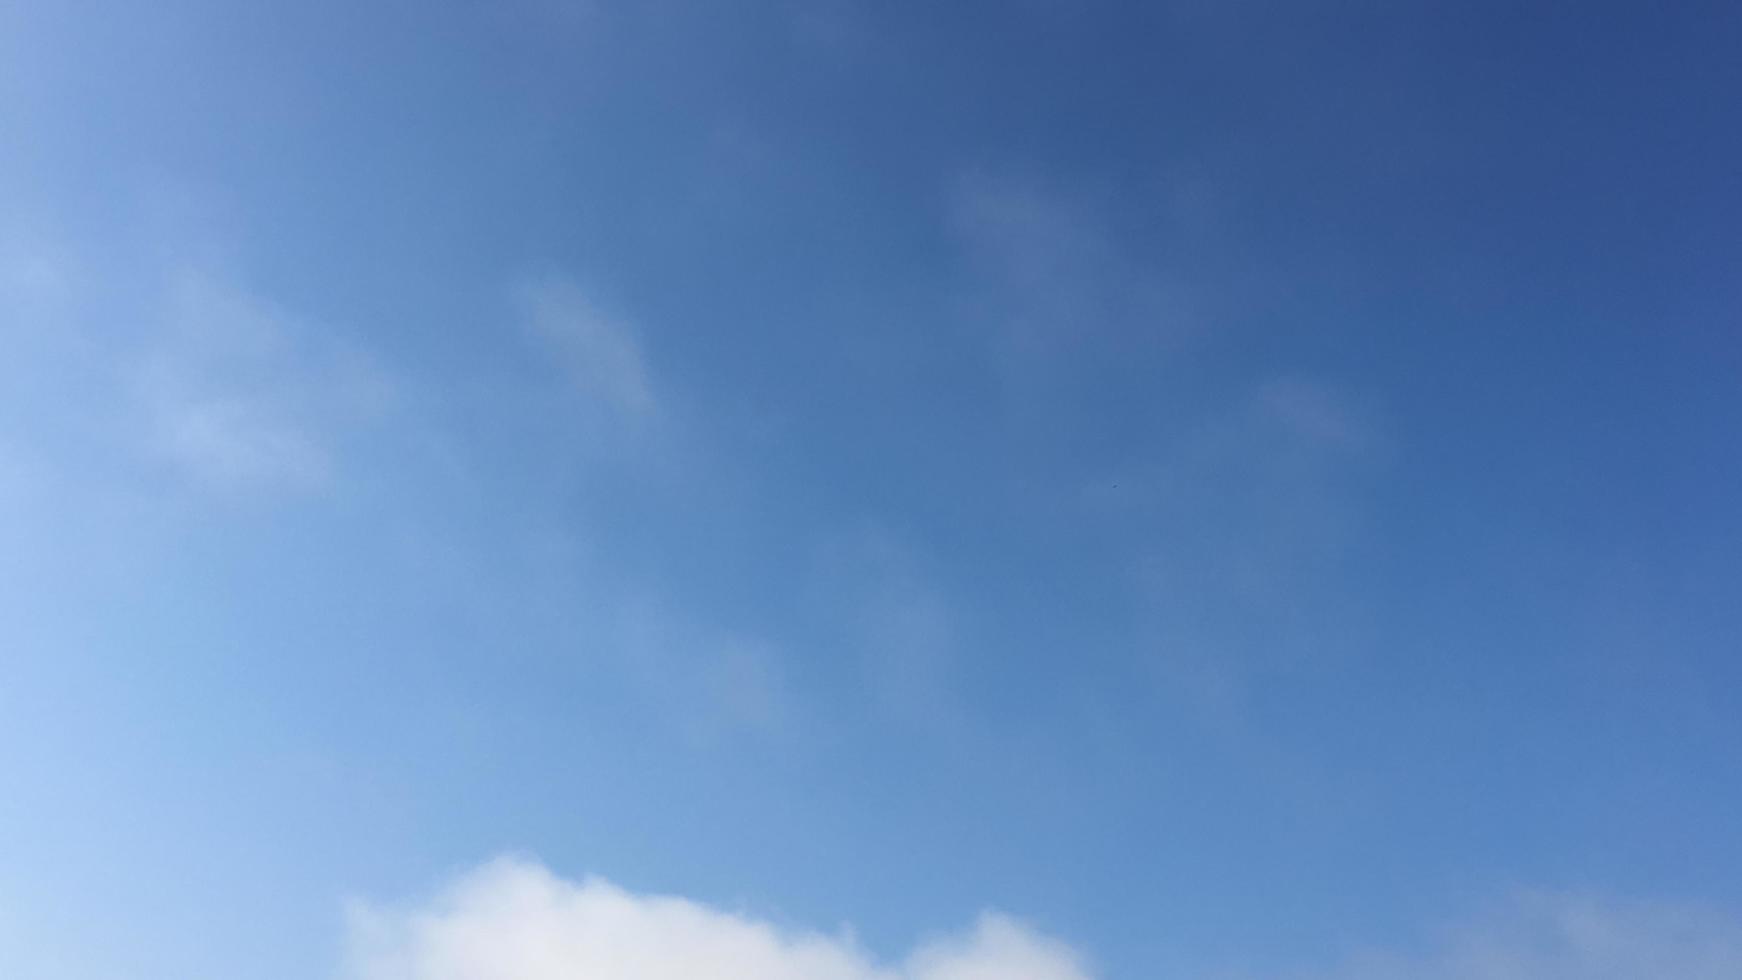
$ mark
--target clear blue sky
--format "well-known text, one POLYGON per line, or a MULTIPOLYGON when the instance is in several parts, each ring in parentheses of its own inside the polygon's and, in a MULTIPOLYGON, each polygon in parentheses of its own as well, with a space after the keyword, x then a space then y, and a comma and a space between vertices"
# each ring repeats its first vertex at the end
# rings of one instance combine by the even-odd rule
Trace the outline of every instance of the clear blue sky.
POLYGON ((238 977, 541 980, 561 974, 371 973, 357 965, 358 908, 414 908, 500 854, 522 873, 684 897, 725 917, 836 936, 885 965, 993 908, 1070 947, 1093 978, 1489 978, 1675 975, 1705 980, 1742 971, 1742 53, 1742 4, 1411 0, 871 3, 864 0, 0 1, 0 975, 49 979, 238 977))

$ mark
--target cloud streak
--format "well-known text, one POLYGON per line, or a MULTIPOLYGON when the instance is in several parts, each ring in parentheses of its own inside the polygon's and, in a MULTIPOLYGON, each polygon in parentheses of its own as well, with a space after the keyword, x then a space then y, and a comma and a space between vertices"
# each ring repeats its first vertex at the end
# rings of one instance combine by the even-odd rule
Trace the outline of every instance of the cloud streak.
POLYGON ((136 393, 145 423, 144 447, 200 485, 219 490, 275 489, 294 491, 320 490, 330 485, 338 468, 336 444, 351 427, 379 413, 391 396, 386 378, 368 359, 340 345, 323 344, 318 332, 258 297, 212 277, 186 273, 168 289, 166 321, 134 369, 136 393))
POLYGON ((13 439, 49 463, 77 470, 107 471, 121 483, 136 484, 144 469, 157 468, 202 491, 230 493, 302 493, 328 489, 340 473, 344 443, 388 412, 397 388, 373 358, 248 288, 244 279, 206 262, 188 260, 175 239, 160 247, 167 257, 127 255, 131 261, 97 261, 44 242, 10 242, 0 252, 0 377, 7 381, 4 399, 30 424, 13 439))
POLYGON ((1625 901, 1567 894, 1529 893, 1518 895, 1478 919, 1444 931, 1432 945, 1415 951, 1367 951, 1327 970, 1287 974, 1282 980, 1664 980, 1728 980, 1742 975, 1742 918, 1722 910, 1684 903, 1625 901))
POLYGON ((656 413, 659 405, 639 341, 628 321, 605 310, 589 294, 569 280, 554 278, 522 282, 513 290, 513 298, 527 329, 555 353, 577 390, 628 419, 643 419, 656 413))
POLYGON ((1170 344, 1196 329, 1197 321, 1183 286, 1163 270, 1142 262, 1093 200, 1046 183, 976 172, 957 182, 952 197, 948 225, 963 248, 978 289, 973 295, 984 313, 1000 325, 1005 356, 1047 364, 1059 354, 1100 345, 1128 345, 1134 342, 1170 344))
POLYGON ((1210 717, 1244 726, 1250 688, 1300 671, 1315 672, 1345 666, 1365 648, 1371 614, 1362 594, 1346 582, 1359 573, 1371 533, 1364 506, 1373 475, 1383 467, 1389 449, 1382 420, 1333 383, 1306 376, 1276 376, 1240 391, 1223 406, 1182 427, 1174 438, 1084 482, 1083 514, 1105 532, 1117 532, 1137 596, 1134 630, 1161 682, 1210 717))

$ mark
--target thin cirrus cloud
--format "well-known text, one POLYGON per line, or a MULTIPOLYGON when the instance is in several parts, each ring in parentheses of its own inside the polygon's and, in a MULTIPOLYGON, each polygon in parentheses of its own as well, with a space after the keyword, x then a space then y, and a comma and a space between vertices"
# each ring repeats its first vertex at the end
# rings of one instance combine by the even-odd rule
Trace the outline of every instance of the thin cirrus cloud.
POLYGON ((327 489, 340 473, 344 445, 353 435, 384 417, 394 398, 394 383, 369 355, 257 293, 221 264, 185 259, 174 240, 159 245, 167 259, 149 255, 102 261, 66 248, 13 246, 0 264, 0 299, 6 300, 0 344, 11 399, 24 417, 39 419, 32 452, 59 468, 104 473, 131 484, 153 469, 201 491, 237 493, 301 493, 327 489))
POLYGON ((344 446, 354 434, 385 417, 395 398, 395 384, 370 356, 230 280, 197 271, 170 275, 163 288, 161 321, 143 348, 129 359, 133 394, 145 428, 139 437, 148 453, 167 462, 193 483, 211 490, 304 492, 328 489, 337 477, 344 446))
POLYGON ((1092 197, 1042 181, 974 171, 955 183, 947 225, 962 248, 977 287, 972 303, 999 324, 1004 354, 1022 359, 1048 356, 1092 342, 1108 342, 1122 330, 1169 343, 1194 330, 1197 321, 1184 286, 1165 270, 1142 262, 1120 235, 1107 213, 1092 197))
POLYGON ((787 677, 782 649, 765 638, 729 631, 687 615, 657 595, 618 586, 612 593, 617 612, 596 639, 598 648, 615 652, 610 661, 628 683, 625 691, 658 718, 697 740, 709 741, 731 735, 779 734, 798 721, 800 702, 787 677))
POLYGON ((1007 917, 988 913, 963 935, 924 944, 897 964, 879 964, 849 937, 787 931, 763 921, 674 897, 638 895, 596 878, 571 883, 525 861, 499 860, 460 879, 426 906, 405 911, 359 906, 352 909, 348 980, 680 980, 1088 980, 1081 958, 1066 945, 1007 917))
POLYGON ((310 329, 297 324, 294 317, 249 293, 206 275, 182 275, 169 291, 167 321, 134 368, 137 396, 144 409, 146 448, 204 486, 228 490, 269 487, 290 490, 316 490, 330 485, 338 468, 335 443, 345 422, 365 414, 385 396, 385 381, 359 356, 319 348, 310 329))
POLYGON ((601 306, 593 296, 568 279, 556 278, 524 280, 513 288, 513 298, 527 330, 552 350, 575 388, 583 395, 605 405, 626 419, 642 419, 654 415, 660 407, 640 344, 629 322, 601 306))
POLYGON ((1533 892, 1518 894, 1474 919, 1440 931, 1433 941, 1413 950, 1365 950, 1328 969, 1272 974, 1242 974, 1243 980, 1668 980, 1729 980, 1742 975, 1742 918, 1733 911, 1690 903, 1628 901, 1584 895, 1533 892))

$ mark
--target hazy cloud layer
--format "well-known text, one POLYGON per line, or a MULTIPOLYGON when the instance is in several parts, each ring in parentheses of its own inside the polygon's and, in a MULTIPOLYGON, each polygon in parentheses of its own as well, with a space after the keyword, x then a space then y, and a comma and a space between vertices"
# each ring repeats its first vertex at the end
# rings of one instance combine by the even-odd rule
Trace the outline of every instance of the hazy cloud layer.
POLYGON ((1096 200, 1047 183, 984 173, 971 173, 955 185, 949 223, 971 266, 975 305, 1001 327, 1002 354, 1024 360, 1037 357, 1043 363, 1061 354, 1097 344, 1172 341, 1193 330, 1197 323, 1181 283, 1134 254, 1096 200))
MULTIPOLYGON (((1288 973, 1285 980, 1669 980, 1728 980, 1742 975, 1742 918, 1731 912, 1697 905, 1608 900, 1572 895, 1528 894, 1519 896, 1475 920, 1441 932, 1434 941, 1415 951, 1365 951, 1328 970, 1288 973)), ((1246 980, 1270 980, 1263 974, 1252 974, 1246 980)))
POLYGON ((352 915, 352 953, 346 974, 352 980, 756 980, 1087 980, 1079 957, 1067 947, 999 914, 986 914, 963 935, 926 943, 896 965, 878 964, 848 936, 792 932, 752 918, 677 898, 635 895, 597 878, 571 883, 529 863, 503 859, 465 877, 423 908, 397 911, 360 907, 352 915))
POLYGON ((0 379, 7 384, 2 400, 36 427, 16 437, 49 463, 86 472, 107 472, 120 483, 133 483, 144 469, 158 468, 204 491, 299 492, 323 489, 335 479, 347 440, 386 414, 396 394, 389 376, 366 354, 258 293, 223 263, 182 256, 200 251, 169 240, 155 253, 99 261, 44 241, 10 243, 0 251, 0 379))
POLYGON ((513 296, 528 329, 551 348, 578 391, 630 419, 648 416, 658 410, 658 403, 639 342, 628 321, 602 308, 593 297, 574 283, 564 279, 543 279, 518 284, 513 296))
POLYGON ((334 478, 337 444, 350 427, 382 411, 391 395, 384 375, 361 353, 323 342, 320 334, 261 298, 216 279, 200 275, 182 275, 169 287, 164 325, 132 371, 147 430, 142 436, 149 451, 167 460, 204 485, 226 489, 267 486, 286 489, 318 489, 334 478))
POLYGON ((1382 423, 1358 401, 1329 381, 1301 376, 1279 376, 1251 387, 1150 454, 1090 483, 1084 493, 1087 514, 1110 525, 1133 531, 1132 570, 1147 601, 1138 624, 1169 684, 1191 690, 1205 709, 1236 712, 1248 685, 1256 679, 1343 663, 1359 649, 1367 619, 1361 595, 1346 585, 1365 541, 1364 502, 1371 475, 1382 466, 1388 450, 1382 423))

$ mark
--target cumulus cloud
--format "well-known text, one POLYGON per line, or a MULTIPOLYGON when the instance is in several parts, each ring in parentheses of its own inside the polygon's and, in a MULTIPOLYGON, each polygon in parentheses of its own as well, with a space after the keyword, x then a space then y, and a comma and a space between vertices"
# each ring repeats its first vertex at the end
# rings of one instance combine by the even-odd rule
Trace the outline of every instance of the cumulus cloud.
POLYGON ((461 879, 424 907, 400 911, 361 906, 352 911, 351 951, 345 971, 349 980, 1086 980, 1088 973, 1073 950, 1006 917, 987 913, 964 935, 925 944, 897 964, 878 964, 848 936, 793 932, 762 921, 678 898, 633 894, 597 878, 570 883, 527 861, 499 860, 461 879))
MULTIPOLYGON (((1084 956, 1006 915, 988 913, 958 935, 926 942, 897 962, 879 962, 847 934, 803 932, 677 897, 637 895, 598 878, 569 882, 530 862, 503 858, 462 877, 425 904, 406 908, 353 905, 344 980, 1090 980, 1084 956)), ((1472 920, 1439 931, 1417 949, 1365 949, 1327 967, 1205 974, 1232 980, 1731 980, 1742 975, 1742 918, 1727 910, 1686 903, 1633 901, 1582 895, 1532 892, 1515 895, 1472 920)))
POLYGON ((645 417, 657 411, 658 404, 639 342, 630 322, 603 309, 594 299, 574 283, 562 278, 522 282, 514 291, 514 298, 528 329, 555 352, 577 389, 629 418, 645 417))

